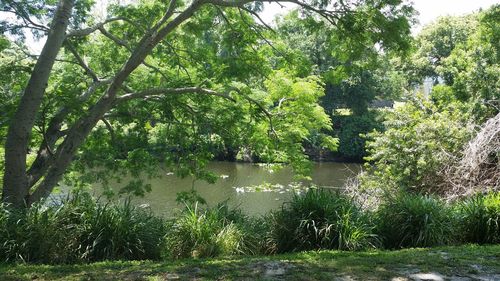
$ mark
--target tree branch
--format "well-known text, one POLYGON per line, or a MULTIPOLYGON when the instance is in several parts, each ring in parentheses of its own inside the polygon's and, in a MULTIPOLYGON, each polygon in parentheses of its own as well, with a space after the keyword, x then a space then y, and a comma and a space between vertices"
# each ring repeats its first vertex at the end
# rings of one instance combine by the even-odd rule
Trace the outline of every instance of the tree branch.
POLYGON ((80 66, 84 69, 85 73, 91 77, 94 82, 100 81, 99 80, 99 79, 93 70, 87 65, 83 59, 78 53, 72 44, 68 41, 66 41, 66 45, 67 49, 71 52, 77 61, 80 66))
POLYGON ((226 7, 241 7, 244 5, 256 1, 254 0, 239 0, 235 1, 221 0, 206 0, 205 3, 209 3, 217 6, 226 7))
POLYGON ((92 26, 82 29, 75 30, 71 31, 66 34, 66 37, 70 38, 73 37, 83 37, 88 35, 96 31, 101 28, 105 25, 111 22, 122 20, 125 21, 130 22, 129 20, 121 17, 114 17, 116 18, 111 18, 104 21, 96 24, 92 26))
POLYGON ((278 137, 278 135, 274 128, 273 124, 272 115, 265 107, 256 100, 243 93, 242 92, 241 90, 235 87, 231 87, 231 90, 233 90, 240 94, 241 96, 251 103, 252 103, 258 106, 261 111, 265 114, 269 121, 271 131, 275 137, 278 137))
POLYGON ((172 16, 175 10, 177 2, 177 0, 170 0, 169 6, 165 14, 159 22, 155 24, 155 25, 152 29, 152 31, 156 31, 172 16))
POLYGON ((125 48, 130 51, 131 51, 131 49, 128 45, 128 43, 124 40, 120 39, 107 31, 104 27, 98 27, 99 31, 105 36, 114 42, 118 45, 125 48))
POLYGON ((199 87, 185 87, 183 88, 159 88, 149 89, 141 92, 135 93, 131 93, 123 95, 117 98, 117 102, 122 102, 134 99, 144 98, 148 98, 167 95, 189 94, 190 93, 217 96, 236 102, 237 101, 227 94, 217 92, 212 90, 199 87))
POLYGON ((48 29, 50 28, 44 25, 35 23, 30 17, 28 13, 23 9, 21 5, 13 1, 7 0, 6 1, 13 10, 14 11, 6 10, 2 11, 4 12, 8 12, 13 13, 18 16, 22 19, 26 26, 24 27, 29 28, 31 28, 46 31, 50 30, 48 29))
POLYGON ((270 26, 255 12, 243 6, 238 8, 241 9, 251 14, 257 18, 261 24, 267 28, 269 30, 274 33, 276 33, 276 31, 270 26))
MULTIPOLYGON (((336 21, 340 20, 339 19, 338 14, 339 14, 347 11, 335 11, 323 9, 320 9, 316 8, 309 4, 296 0, 284 0, 278 2, 284 2, 293 3, 298 5, 302 8, 306 10, 311 11, 319 15, 324 18, 329 22, 334 25, 336 25, 336 21)), ((346 6, 342 4, 342 5, 344 9, 346 6)), ((342 1, 338 1, 340 2, 342 3, 342 1)))
MULTIPOLYGON (((250 29, 254 31, 256 35, 260 37, 265 43, 273 49, 276 53, 280 55, 284 58, 289 62, 291 62, 288 58, 288 56, 280 51, 281 50, 276 49, 276 47, 254 26, 250 23, 245 20, 242 12, 241 9, 251 12, 250 10, 243 8, 238 8, 238 10, 241 16, 242 20, 250 29)), ((275 32, 271 27, 267 27, 270 29, 274 32, 275 32)))
MULTIPOLYGON (((118 45, 125 48, 126 49, 130 52, 132 53, 132 51, 133 51, 129 45, 126 41, 119 38, 107 31, 104 27, 100 27, 99 30, 102 34, 114 42, 118 45)), ((168 79, 167 75, 162 72, 159 68, 150 64, 143 60, 142 64, 147 67, 150 68, 161 75, 165 80, 169 80, 168 79)))
MULTIPOLYGON (((59 139, 67 133, 62 131, 61 130, 62 124, 67 115, 71 112, 72 108, 70 107, 63 107, 53 116, 45 132, 45 135, 42 143, 37 153, 37 156, 27 172, 28 180, 28 186, 31 187, 35 185, 42 177, 49 167, 52 160, 53 154, 54 146, 59 139)), ((95 82, 83 93, 78 97, 78 102, 81 103, 85 102, 100 86, 108 84, 112 81, 110 80, 101 80, 95 82)))
POLYGON ((111 141, 114 144, 116 144, 116 139, 114 130, 111 124, 103 117, 101 120, 105 125, 109 132, 110 133, 111 141))

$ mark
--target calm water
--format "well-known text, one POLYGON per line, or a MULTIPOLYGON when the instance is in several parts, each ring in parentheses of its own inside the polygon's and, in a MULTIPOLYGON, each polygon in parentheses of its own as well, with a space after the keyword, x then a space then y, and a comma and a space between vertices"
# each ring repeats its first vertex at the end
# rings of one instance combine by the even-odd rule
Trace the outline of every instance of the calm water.
MULTIPOLYGON (((304 190, 293 178, 291 170, 287 167, 274 171, 266 167, 248 163, 212 162, 207 169, 217 174, 219 178, 214 185, 200 180, 194 182, 194 189, 212 206, 227 199, 230 206, 237 206, 249 215, 260 215, 280 207, 282 203, 290 199, 294 191, 304 190), (254 186, 265 186, 261 191, 250 192, 254 186)), ((190 191, 193 186, 192 178, 181 179, 170 173, 165 173, 159 178, 149 180, 153 190, 142 198, 133 198, 132 202, 137 205, 146 204, 156 213, 168 216, 173 214, 174 210, 180 207, 175 201, 177 192, 190 191)), ((356 174, 360 170, 359 165, 355 164, 331 163, 314 163, 312 182, 319 186, 334 188, 340 188, 346 179, 356 174)), ((125 178, 122 182, 127 182, 125 178)))

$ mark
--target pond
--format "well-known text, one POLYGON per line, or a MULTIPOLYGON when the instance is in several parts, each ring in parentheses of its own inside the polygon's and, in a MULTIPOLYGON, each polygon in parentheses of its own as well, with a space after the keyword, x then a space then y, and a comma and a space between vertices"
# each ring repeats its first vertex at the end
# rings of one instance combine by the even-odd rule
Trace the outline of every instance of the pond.
MULTIPOLYGON (((201 180, 195 181, 191 178, 180 179, 171 173, 164 172, 160 178, 156 178, 146 181, 152 185, 152 191, 143 197, 134 197, 131 202, 137 205, 148 204, 155 213, 166 216, 171 216, 175 210, 181 207, 175 200, 177 192, 189 191, 193 188, 206 200, 209 206, 213 206, 220 202, 227 200, 230 206, 240 208, 249 215, 262 215, 274 209, 278 208, 292 197, 293 192, 299 192, 304 190, 306 183, 294 181, 293 174, 288 166, 275 171, 267 166, 249 163, 219 162, 211 162, 207 169, 220 176, 214 185, 201 180)), ((360 169, 360 165, 356 164, 333 163, 327 162, 313 164, 312 184, 327 188, 341 188, 346 179, 355 175, 360 169)), ((123 184, 127 182, 127 178, 122 180, 123 184)), ((116 185, 116 192, 121 186, 116 185)))

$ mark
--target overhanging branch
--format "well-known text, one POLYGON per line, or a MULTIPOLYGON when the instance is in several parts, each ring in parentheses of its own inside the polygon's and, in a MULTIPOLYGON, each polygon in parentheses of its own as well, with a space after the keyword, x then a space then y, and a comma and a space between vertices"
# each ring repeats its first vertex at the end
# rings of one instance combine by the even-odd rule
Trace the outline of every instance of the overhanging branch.
POLYGON ((226 93, 222 93, 212 90, 204 88, 198 87, 184 87, 182 88, 155 88, 146 90, 136 93, 129 93, 116 98, 116 102, 118 103, 134 99, 141 99, 169 95, 190 94, 190 93, 194 94, 198 94, 216 96, 222 97, 226 99, 230 100, 235 103, 237 101, 226 93))
POLYGON ((241 7, 246 4, 253 2, 255 2, 255 0, 239 0, 235 1, 225 0, 208 0, 204 3, 209 3, 217 6, 226 7, 241 7))
POLYGON ((78 53, 76 49, 74 47, 68 39, 66 42, 66 46, 68 50, 72 53, 75 58, 80 66, 84 69, 85 73, 91 77, 94 82, 98 82, 100 80, 99 79, 95 73, 86 63, 83 59, 78 53))
POLYGON ((129 20, 121 17, 114 17, 101 22, 89 27, 82 29, 75 30, 68 32, 66 36, 69 38, 72 37, 81 37, 86 36, 96 31, 101 28, 105 25, 111 22, 123 20, 129 22, 129 20))
POLYGON ((235 87, 231 87, 231 90, 235 91, 238 93, 245 99, 252 104, 254 104, 265 114, 268 119, 270 127, 270 130, 275 137, 278 138, 278 135, 274 128, 273 124, 273 120, 272 118, 273 116, 261 103, 245 94, 239 89, 235 87))
MULTIPOLYGON (((132 53, 133 51, 132 49, 126 41, 117 37, 109 32, 103 27, 100 27, 99 30, 104 36, 108 38, 114 42, 118 45, 125 48, 128 51, 132 53)), ((147 61, 143 61, 142 64, 147 67, 151 69, 162 76, 164 79, 168 80, 168 78, 166 74, 162 72, 159 68, 146 62, 147 61)))

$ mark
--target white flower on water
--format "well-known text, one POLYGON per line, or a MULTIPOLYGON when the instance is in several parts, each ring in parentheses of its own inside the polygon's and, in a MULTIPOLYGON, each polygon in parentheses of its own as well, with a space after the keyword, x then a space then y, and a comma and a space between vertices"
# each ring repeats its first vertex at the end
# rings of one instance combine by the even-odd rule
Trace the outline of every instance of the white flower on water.
POLYGON ((235 187, 236 192, 239 193, 245 193, 245 188, 243 187, 235 187))

